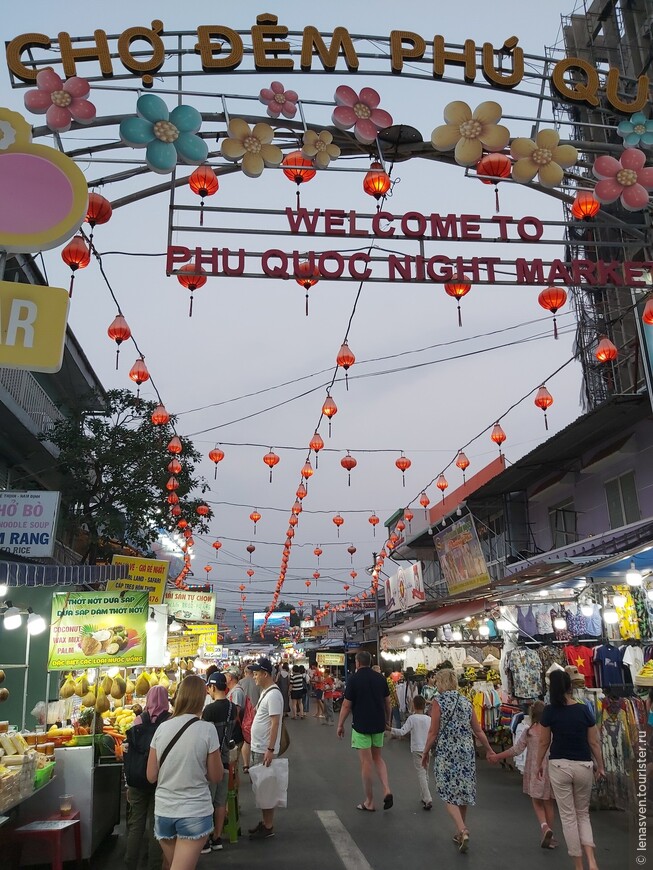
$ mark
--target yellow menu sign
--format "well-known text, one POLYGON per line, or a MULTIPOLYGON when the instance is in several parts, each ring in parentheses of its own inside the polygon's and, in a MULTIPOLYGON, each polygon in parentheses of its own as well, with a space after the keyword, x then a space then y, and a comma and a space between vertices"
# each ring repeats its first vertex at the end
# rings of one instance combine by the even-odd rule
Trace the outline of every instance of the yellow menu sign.
POLYGON ((129 573, 126 579, 107 581, 107 589, 112 591, 126 589, 144 591, 149 591, 149 604, 161 604, 163 600, 165 585, 168 575, 169 565, 168 561, 142 558, 135 558, 117 555, 113 557, 112 564, 128 564, 129 573))
POLYGON ((61 288, 38 286, 0 280, 0 366, 52 373, 60 370, 62 362, 69 302, 68 292, 61 288))

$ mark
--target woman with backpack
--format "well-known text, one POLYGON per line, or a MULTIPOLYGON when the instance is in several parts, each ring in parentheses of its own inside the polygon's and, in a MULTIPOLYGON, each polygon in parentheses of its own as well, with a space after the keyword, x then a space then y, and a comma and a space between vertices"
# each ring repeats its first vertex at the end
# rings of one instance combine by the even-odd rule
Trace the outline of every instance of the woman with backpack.
POLYGON ((216 727, 211 722, 201 721, 206 693, 206 685, 199 676, 189 675, 183 679, 176 694, 173 716, 158 728, 152 741, 147 766, 147 779, 156 785, 154 819, 154 832, 171 870, 194 870, 202 849, 213 829, 213 804, 208 782, 220 782, 224 773, 216 727))
POLYGON ((137 870, 140 847, 147 832, 148 870, 161 870, 162 862, 162 852, 154 837, 154 808, 155 786, 148 782, 146 774, 147 764, 151 742, 156 730, 170 715, 168 693, 164 687, 157 685, 148 690, 143 714, 136 717, 127 735, 125 742, 127 749, 124 755, 124 767, 127 784, 127 799, 130 807, 125 856, 125 865, 128 870, 137 870))

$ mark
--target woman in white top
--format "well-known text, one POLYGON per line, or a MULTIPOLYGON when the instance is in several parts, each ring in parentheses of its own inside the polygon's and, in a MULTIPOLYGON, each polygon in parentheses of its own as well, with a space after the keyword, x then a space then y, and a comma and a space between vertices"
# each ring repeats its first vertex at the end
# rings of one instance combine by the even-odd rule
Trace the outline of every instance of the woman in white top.
POLYGON ((206 692, 205 682, 199 676, 189 675, 181 682, 175 700, 173 716, 158 728, 152 740, 147 767, 147 779, 157 785, 155 796, 155 837, 160 843, 170 870, 194 870, 205 842, 213 829, 213 806, 208 782, 219 782, 224 774, 218 737, 213 723, 201 720, 206 692))

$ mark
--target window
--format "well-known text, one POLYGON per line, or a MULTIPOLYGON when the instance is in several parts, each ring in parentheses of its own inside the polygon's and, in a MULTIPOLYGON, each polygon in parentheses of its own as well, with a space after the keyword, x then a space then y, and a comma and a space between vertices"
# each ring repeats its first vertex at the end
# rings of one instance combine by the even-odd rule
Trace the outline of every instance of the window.
POLYGON ((634 472, 629 472, 604 483, 610 524, 610 529, 618 528, 639 521, 641 517, 638 502, 634 472))
POLYGON ((562 503, 549 509, 549 518, 552 540, 552 549, 563 547, 577 540, 577 514, 574 508, 574 501, 570 499, 562 503))

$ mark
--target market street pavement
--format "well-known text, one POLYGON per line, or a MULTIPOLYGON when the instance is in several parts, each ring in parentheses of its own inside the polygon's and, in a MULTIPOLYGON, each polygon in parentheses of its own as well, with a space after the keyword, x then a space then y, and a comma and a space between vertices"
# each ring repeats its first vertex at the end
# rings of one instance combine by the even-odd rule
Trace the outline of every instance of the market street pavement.
MULTIPOLYGON (((336 737, 335 727, 324 726, 310 714, 305 721, 286 720, 291 736, 288 808, 275 811, 275 837, 263 841, 249 842, 246 831, 260 820, 247 776, 240 790, 240 818, 243 835, 236 845, 226 842, 222 851, 200 857, 199 870, 218 867, 245 870, 310 866, 311 870, 394 870, 411 862, 416 867, 435 859, 439 870, 464 867, 470 870, 488 870, 510 866, 532 869, 571 868, 558 821, 555 832, 562 846, 550 851, 539 849, 539 829, 528 798, 521 791, 521 776, 479 760, 477 806, 469 810, 470 848, 467 855, 459 855, 452 839, 452 827, 441 802, 437 799, 432 774, 429 781, 435 804, 430 812, 422 810, 408 739, 387 741, 384 752, 394 796, 394 808, 383 812, 381 792, 376 788, 377 812, 368 814, 355 809, 363 797, 357 754, 350 746, 350 722, 342 742, 336 737)), ((634 844, 628 832, 627 813, 612 811, 591 813, 600 870, 627 870, 626 851, 629 847, 634 860, 634 844)), ((114 836, 94 855, 93 870, 110 870, 123 866, 123 839, 114 836)))

